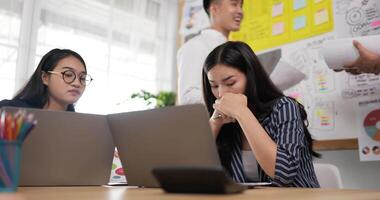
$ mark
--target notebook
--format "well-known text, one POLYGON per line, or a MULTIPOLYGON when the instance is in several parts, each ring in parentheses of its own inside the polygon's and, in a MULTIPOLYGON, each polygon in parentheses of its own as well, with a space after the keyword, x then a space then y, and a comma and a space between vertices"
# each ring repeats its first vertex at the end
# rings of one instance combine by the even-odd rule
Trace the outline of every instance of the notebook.
POLYGON ((176 106, 149 110, 114 114, 108 115, 108 121, 115 144, 119 152, 119 155, 126 174, 128 185, 148 187, 158 187, 159 184, 152 174, 152 169, 168 167, 172 168, 177 166, 179 169, 192 167, 198 169, 202 168, 207 169, 218 169, 222 168, 219 158, 214 137, 209 126, 209 117, 204 105, 195 104, 193 105, 176 106))
MULTIPOLYGON (((22 148, 20 174, 20 185, 25 186, 49 186, 82 185, 103 185, 108 183, 112 165, 114 146, 108 125, 106 117, 102 115, 87 114, 70 112, 50 111, 38 109, 24 109, 29 113, 33 113, 38 121, 38 123, 23 143, 22 148)), ((15 112, 18 108, 2 108, 9 112, 15 112)))

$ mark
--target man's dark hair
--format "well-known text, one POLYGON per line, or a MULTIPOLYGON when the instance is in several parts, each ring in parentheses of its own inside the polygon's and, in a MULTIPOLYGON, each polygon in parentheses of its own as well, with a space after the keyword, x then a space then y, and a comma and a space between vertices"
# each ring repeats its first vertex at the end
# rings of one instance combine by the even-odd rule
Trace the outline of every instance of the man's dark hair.
POLYGON ((209 9, 210 6, 212 2, 217 1, 215 0, 203 0, 203 7, 208 16, 210 16, 209 9))

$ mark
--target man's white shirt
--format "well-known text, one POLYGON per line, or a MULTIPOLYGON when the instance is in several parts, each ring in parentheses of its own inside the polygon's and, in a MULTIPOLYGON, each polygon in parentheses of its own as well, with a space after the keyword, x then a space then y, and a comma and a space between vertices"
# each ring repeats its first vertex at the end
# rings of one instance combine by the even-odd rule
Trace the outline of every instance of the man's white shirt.
POLYGON ((213 29, 207 29, 202 31, 199 35, 193 38, 184 44, 179 50, 177 55, 178 73, 178 103, 182 105, 187 104, 204 103, 203 99, 202 88, 202 72, 204 63, 206 58, 211 51, 219 45, 226 42, 227 38, 221 33, 213 29))

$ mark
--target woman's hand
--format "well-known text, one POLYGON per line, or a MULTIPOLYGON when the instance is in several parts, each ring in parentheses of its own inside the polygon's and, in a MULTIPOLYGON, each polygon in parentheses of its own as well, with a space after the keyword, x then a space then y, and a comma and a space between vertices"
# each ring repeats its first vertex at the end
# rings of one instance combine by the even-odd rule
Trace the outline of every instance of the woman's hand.
POLYGON ((218 111, 231 118, 236 119, 247 107, 247 97, 242 94, 226 93, 219 99, 217 99, 213 105, 213 108, 218 111))
POLYGON ((212 131, 215 137, 216 138, 222 126, 225 124, 231 123, 236 121, 235 119, 228 116, 224 114, 216 109, 215 109, 212 116, 211 117, 209 121, 211 128, 212 131))

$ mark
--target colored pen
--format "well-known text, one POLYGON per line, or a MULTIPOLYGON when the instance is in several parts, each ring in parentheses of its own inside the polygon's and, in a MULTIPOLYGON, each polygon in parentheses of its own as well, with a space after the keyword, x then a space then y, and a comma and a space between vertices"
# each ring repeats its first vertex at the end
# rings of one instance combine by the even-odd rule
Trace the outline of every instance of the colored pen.
POLYGON ((6 113, 7 112, 3 111, 1 113, 0 119, 0 123, 2 126, 0 132, 0 138, 2 139, 6 139, 4 138, 5 132, 5 117, 6 113))

